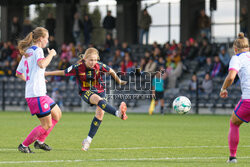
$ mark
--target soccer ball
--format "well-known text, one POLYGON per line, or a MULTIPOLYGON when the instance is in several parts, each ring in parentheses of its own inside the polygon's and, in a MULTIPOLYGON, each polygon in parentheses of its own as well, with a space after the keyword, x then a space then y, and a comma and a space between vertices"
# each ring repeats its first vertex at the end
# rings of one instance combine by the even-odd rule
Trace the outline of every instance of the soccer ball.
POLYGON ((175 98, 175 101, 174 99, 172 106, 173 104, 173 110, 179 114, 185 114, 190 111, 191 107, 191 103, 189 99, 187 97, 183 96, 178 96, 180 97, 175 98))

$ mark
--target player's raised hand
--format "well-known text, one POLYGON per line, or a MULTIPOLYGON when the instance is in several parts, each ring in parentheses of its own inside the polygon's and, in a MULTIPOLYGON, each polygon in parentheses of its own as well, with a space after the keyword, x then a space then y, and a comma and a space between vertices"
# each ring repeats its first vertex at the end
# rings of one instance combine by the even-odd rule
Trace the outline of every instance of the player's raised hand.
POLYGON ((227 98, 228 97, 228 93, 226 89, 224 91, 223 89, 220 93, 220 97, 223 98, 227 98))
POLYGON ((50 50, 48 47, 47 49, 49 56, 50 54, 54 56, 58 55, 57 54, 55 50, 53 49, 50 50))

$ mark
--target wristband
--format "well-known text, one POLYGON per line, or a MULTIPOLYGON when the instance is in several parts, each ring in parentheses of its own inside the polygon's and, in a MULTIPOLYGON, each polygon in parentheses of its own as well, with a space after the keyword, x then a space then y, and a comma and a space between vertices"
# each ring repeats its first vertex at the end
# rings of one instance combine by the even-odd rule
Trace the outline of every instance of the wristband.
POLYGON ((226 91, 226 89, 221 88, 221 92, 226 91))

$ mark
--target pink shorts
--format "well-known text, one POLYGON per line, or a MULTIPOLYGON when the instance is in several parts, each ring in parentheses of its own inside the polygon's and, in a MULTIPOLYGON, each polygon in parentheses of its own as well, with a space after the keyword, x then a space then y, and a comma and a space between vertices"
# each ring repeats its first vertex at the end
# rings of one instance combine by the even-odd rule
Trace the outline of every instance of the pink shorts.
POLYGON ((241 99, 238 103, 234 110, 235 115, 241 120, 247 123, 250 121, 250 99, 241 99))
POLYGON ((37 97, 27 98, 26 99, 28 105, 30 110, 31 114, 34 115, 36 114, 39 118, 40 115, 40 117, 45 116, 50 114, 51 110, 55 104, 54 100, 50 98, 50 97, 46 95, 46 96, 37 97))

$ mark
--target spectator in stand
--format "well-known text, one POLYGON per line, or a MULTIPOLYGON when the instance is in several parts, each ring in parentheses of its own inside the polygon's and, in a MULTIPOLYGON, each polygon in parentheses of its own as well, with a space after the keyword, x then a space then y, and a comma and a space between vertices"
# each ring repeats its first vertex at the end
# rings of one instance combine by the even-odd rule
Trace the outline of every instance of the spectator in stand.
POLYGON ((132 60, 131 59, 130 53, 129 52, 125 52, 124 60, 121 62, 121 72, 124 72, 122 73, 127 72, 128 73, 134 70, 134 64, 132 60))
POLYGON ((84 15, 83 24, 84 39, 84 43, 87 47, 90 43, 91 39, 91 34, 93 30, 93 27, 92 22, 88 15, 84 15))
POLYGON ((56 19, 54 18, 52 13, 48 13, 48 16, 45 22, 45 27, 48 31, 49 32, 49 36, 55 36, 56 21, 56 19))
POLYGON ((146 39, 146 46, 148 43, 148 38, 149 40, 148 35, 150 26, 152 22, 151 16, 149 14, 147 10, 148 9, 144 9, 141 14, 139 21, 139 25, 140 29, 139 34, 139 44, 143 44, 143 37, 145 33, 146 39))
POLYGON ((18 64, 17 60, 13 60, 10 65, 11 71, 11 76, 15 76, 16 72, 16 71, 18 64))
POLYGON ((157 59, 158 61, 159 57, 163 56, 161 54, 161 51, 159 47, 158 47, 154 48, 154 49, 152 53, 153 56, 156 61, 157 59))
POLYGON ((242 7, 241 9, 240 18, 240 32, 243 32, 246 37, 248 34, 248 13, 246 7, 242 7))
POLYGON ((82 45, 80 44, 78 44, 76 48, 76 56, 80 56, 79 55, 84 53, 84 50, 82 45))
POLYGON ((214 58, 214 62, 213 67, 211 74, 212 79, 213 78, 217 76, 221 76, 221 74, 222 66, 218 55, 217 54, 214 58))
POLYGON ((198 55, 197 60, 199 61, 199 65, 200 67, 204 65, 206 58, 211 56, 211 52, 212 50, 211 46, 208 42, 207 40, 203 40, 202 42, 202 46, 200 48, 198 52, 198 55))
POLYGON ((105 49, 109 51, 113 46, 114 44, 114 42, 112 38, 111 34, 107 34, 106 36, 105 43, 105 49))
POLYGON ((177 44, 175 40, 173 40, 171 46, 170 44, 170 49, 171 51, 176 50, 177 46, 177 44))
POLYGON ((183 56, 188 60, 192 60, 196 57, 198 50, 198 46, 196 41, 192 38, 188 39, 190 40, 187 40, 185 44, 186 44, 184 48, 183 56))
POLYGON ((67 52, 67 45, 66 44, 62 44, 61 49, 61 53, 60 58, 61 60, 68 57, 67 52))
POLYGON ((116 19, 111 15, 111 11, 109 9, 107 13, 107 14, 104 19, 103 22, 103 27, 106 31, 106 35, 109 34, 112 36, 110 37, 114 37, 113 33, 114 35, 113 31, 116 26, 116 19))
POLYGON ((149 61, 151 54, 147 49, 144 54, 144 58, 146 59, 146 63, 149 61))
POLYGON ((3 47, 1 49, 0 59, 1 61, 5 61, 6 60, 11 61, 11 57, 12 51, 8 45, 8 43, 6 42, 4 42, 3 47))
POLYGON ((79 14, 80 13, 75 13, 74 15, 74 19, 73 24, 72 31, 75 43, 76 44, 80 44, 80 39, 81 31, 83 28, 83 24, 79 17, 80 17, 79 14))
POLYGON ((58 70, 62 70, 67 68, 71 65, 70 64, 67 58, 64 58, 61 60, 60 61, 57 68, 58 70))
POLYGON ((5 60, 3 68, 4 74, 6 76, 11 76, 12 74, 10 62, 7 60, 5 60))
POLYGON ((124 53, 127 52, 131 53, 131 48, 129 47, 127 42, 123 42, 122 44, 121 51, 121 55, 122 57, 126 54, 124 53))
POLYGON ((197 89, 197 78, 196 74, 193 74, 191 79, 189 83, 189 89, 190 93, 195 94, 197 89))
POLYGON ((19 54, 20 54, 18 49, 16 45, 13 45, 11 57, 11 60, 16 60, 18 58, 19 54))
POLYGON ((49 49, 55 49, 53 50, 58 51, 58 46, 56 40, 55 42, 55 37, 53 36, 49 36, 49 47, 48 45, 49 49))
POLYGON ((205 33, 207 38, 208 39, 210 40, 211 31, 210 28, 211 24, 211 20, 206 14, 204 9, 203 8, 200 12, 200 14, 198 18, 198 27, 200 31, 200 35, 201 33, 205 33))
POLYGON ((163 50, 163 55, 168 56, 170 53, 171 55, 170 47, 171 47, 169 43, 170 42, 166 42, 164 45, 163 50))
POLYGON ((220 61, 222 64, 222 72, 224 75, 227 71, 229 65, 230 57, 224 46, 223 45, 220 49, 219 56, 220 61))
MULTIPOLYGON (((67 57, 65 57, 61 59, 58 64, 57 69, 59 70, 63 70, 69 67, 70 65, 69 61, 68 61, 67 57)), ((66 77, 62 76, 54 76, 53 80, 54 79, 56 81, 61 81, 66 77)))
POLYGON ((70 42, 67 48, 67 49, 69 53, 69 55, 68 62, 73 56, 74 55, 76 54, 76 50, 75 46, 73 42, 70 42))
POLYGON ((206 59, 206 63, 204 67, 205 74, 206 73, 212 74, 211 73, 213 69, 213 65, 212 58, 211 57, 207 57, 206 59))
POLYGON ((11 42, 14 42, 12 43, 17 44, 17 40, 20 36, 21 32, 22 32, 20 23, 19 22, 19 18, 16 16, 14 16, 11 23, 10 34, 10 38, 11 42))
POLYGON ((165 70, 166 64, 166 63, 163 57, 162 56, 160 57, 159 58, 157 62, 157 66, 160 67, 160 66, 164 67, 165 70))
POLYGON ((33 28, 31 24, 31 22, 29 18, 26 18, 24 21, 22 31, 22 36, 24 37, 33 30, 33 28))
POLYGON ((118 39, 114 39, 114 44, 113 48, 116 49, 121 49, 121 45, 118 39))
POLYGON ((115 52, 115 54, 112 61, 112 65, 114 70, 119 70, 119 67, 122 61, 122 58, 120 49, 116 49, 115 52))
POLYGON ((201 89, 203 93, 210 95, 212 93, 213 89, 213 83, 210 77, 210 74, 208 73, 206 73, 204 80, 202 82, 201 89))
POLYGON ((139 69, 141 69, 139 71, 140 73, 144 71, 145 71, 146 63, 146 58, 141 58, 140 61, 139 69))
POLYGON ((152 73, 156 71, 157 63, 156 63, 154 58, 151 56, 148 61, 145 67, 145 72, 147 72, 152 73))
POLYGON ((173 55, 171 57, 170 55, 170 60, 168 60, 167 66, 167 70, 166 70, 168 73, 168 88, 175 88, 176 86, 177 79, 181 76, 182 72, 182 67, 183 67, 180 56, 176 51, 173 51, 173 55))

